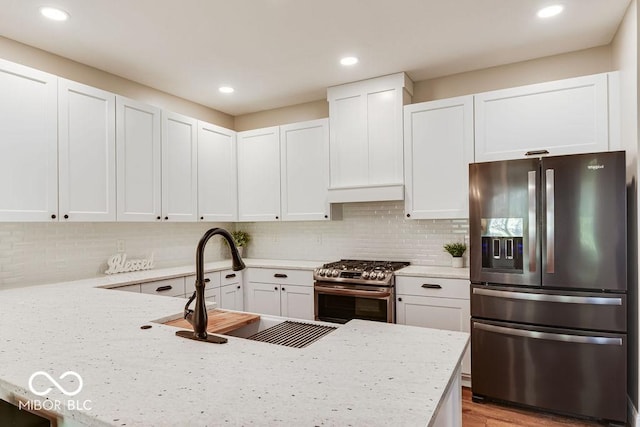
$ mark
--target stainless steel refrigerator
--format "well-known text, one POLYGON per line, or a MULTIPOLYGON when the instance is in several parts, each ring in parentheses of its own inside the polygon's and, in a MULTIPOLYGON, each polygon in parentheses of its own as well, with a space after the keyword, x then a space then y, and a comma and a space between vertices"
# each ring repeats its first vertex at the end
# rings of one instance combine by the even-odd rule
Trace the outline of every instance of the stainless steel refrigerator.
POLYGON ((471 164, 469 168, 470 190, 470 250, 472 361, 472 391, 475 402, 487 399, 506 401, 550 411, 626 423, 627 325, 627 274, 625 152, 598 153, 471 164))

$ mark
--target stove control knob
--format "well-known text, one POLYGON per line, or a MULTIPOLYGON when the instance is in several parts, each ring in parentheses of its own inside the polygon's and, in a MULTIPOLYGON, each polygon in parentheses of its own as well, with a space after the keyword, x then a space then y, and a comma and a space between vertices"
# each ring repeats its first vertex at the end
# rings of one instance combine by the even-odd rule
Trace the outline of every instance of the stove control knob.
POLYGON ((377 275, 377 279, 380 280, 384 280, 386 276, 385 273, 381 272, 380 271, 377 275))
POLYGON ((318 274, 320 275, 318 276, 325 276, 326 272, 326 269, 322 268, 324 269, 320 269, 318 274))
POLYGON ((364 271, 363 273, 362 271, 361 278, 366 280, 367 279, 369 278, 369 273, 368 271, 364 271))
POLYGON ((331 276, 334 277, 338 277, 340 273, 339 272, 339 271, 335 269, 331 272, 331 276))

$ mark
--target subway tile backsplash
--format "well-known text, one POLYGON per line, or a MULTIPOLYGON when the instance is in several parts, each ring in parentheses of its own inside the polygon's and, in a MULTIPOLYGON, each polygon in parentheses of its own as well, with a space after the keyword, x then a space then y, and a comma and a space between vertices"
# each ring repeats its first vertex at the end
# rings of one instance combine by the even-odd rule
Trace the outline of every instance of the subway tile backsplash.
MULTIPOLYGON (((117 241, 124 240, 126 252, 129 258, 145 257, 154 254, 156 268, 194 264, 196 245, 203 234, 208 228, 217 226, 232 229, 234 224, 220 223, 70 223, 0 223, 0 288, 17 287, 94 277, 102 274, 106 268, 106 262, 109 257, 117 252, 117 241)), ((222 244, 222 239, 212 239, 207 247, 205 257, 206 261, 215 261, 223 258, 226 251, 222 244)))
POLYGON ((404 202, 368 202, 343 204, 343 220, 321 222, 280 222, 238 223, 235 228, 248 231, 253 238, 246 251, 247 256, 257 258, 292 259, 331 261, 343 258, 409 261, 413 264, 421 265, 446 266, 451 265, 451 257, 442 248, 443 244, 449 242, 468 242, 468 220, 411 220, 404 218, 404 202))
MULTIPOLYGON (((245 230, 251 234, 252 240, 246 249, 246 256, 256 258, 332 261, 342 258, 349 258, 409 261, 418 265, 450 265, 450 256, 441 248, 444 243, 454 241, 468 242, 468 220, 409 220, 404 218, 404 206, 402 202, 370 202, 343 204, 343 220, 320 222, 294 222, 226 223, 0 223, 0 288, 18 287, 99 276, 106 268, 106 259, 117 252, 117 240, 125 241, 125 251, 131 258, 148 256, 153 253, 157 268, 194 264, 196 245, 203 233, 210 227, 245 230)), ((227 257, 228 252, 220 239, 214 239, 207 246, 206 261, 214 261, 227 257)))

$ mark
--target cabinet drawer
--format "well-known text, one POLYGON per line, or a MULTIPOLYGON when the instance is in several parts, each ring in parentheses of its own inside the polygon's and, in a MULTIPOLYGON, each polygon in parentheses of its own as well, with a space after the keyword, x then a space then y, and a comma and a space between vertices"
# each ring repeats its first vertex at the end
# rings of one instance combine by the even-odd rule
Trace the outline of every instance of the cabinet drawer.
POLYGON ((410 295, 436 297, 447 298, 469 299, 469 282, 466 280, 441 278, 400 276, 396 278, 396 295, 410 295))
POLYGON ((266 283, 291 284, 304 285, 313 286, 313 272, 310 270, 271 269, 256 268, 249 268, 247 272, 248 281, 266 283))
MULTIPOLYGON (((204 275, 206 284, 205 288, 205 292, 210 289, 219 288, 220 286, 220 272, 215 272, 205 273, 204 275)), ((187 296, 190 296, 195 290, 195 285, 196 275, 185 276, 185 288, 187 296)))
POLYGON ((242 271, 234 271, 230 269, 219 272, 220 276, 220 286, 223 286, 242 282, 243 276, 242 271))
POLYGON ((181 296, 185 294, 185 281, 184 277, 180 277, 176 278, 163 280, 145 283, 141 284, 141 292, 148 294, 154 294, 168 296, 181 296))

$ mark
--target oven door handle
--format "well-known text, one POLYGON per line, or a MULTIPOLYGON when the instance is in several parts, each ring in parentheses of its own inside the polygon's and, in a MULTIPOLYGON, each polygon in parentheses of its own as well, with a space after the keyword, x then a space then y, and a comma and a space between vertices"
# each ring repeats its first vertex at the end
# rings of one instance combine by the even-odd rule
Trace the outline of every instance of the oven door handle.
POLYGON ((376 290, 370 291, 339 288, 329 287, 316 285, 314 288, 316 292, 320 292, 324 294, 338 295, 351 296, 372 297, 381 298, 390 297, 392 292, 388 291, 382 291, 376 290))

